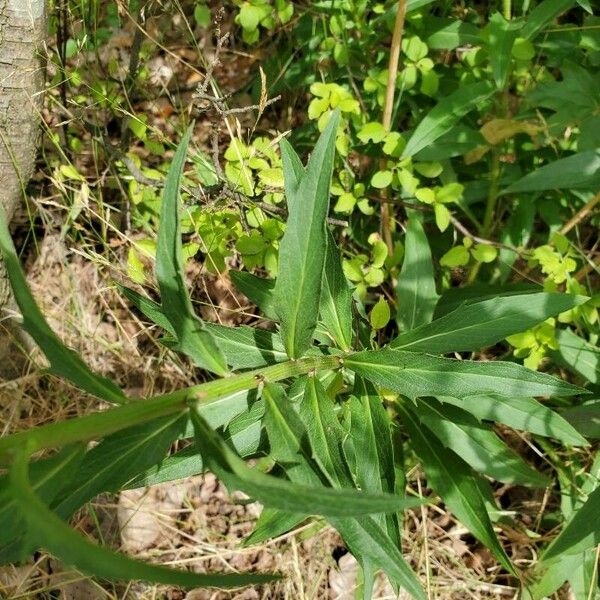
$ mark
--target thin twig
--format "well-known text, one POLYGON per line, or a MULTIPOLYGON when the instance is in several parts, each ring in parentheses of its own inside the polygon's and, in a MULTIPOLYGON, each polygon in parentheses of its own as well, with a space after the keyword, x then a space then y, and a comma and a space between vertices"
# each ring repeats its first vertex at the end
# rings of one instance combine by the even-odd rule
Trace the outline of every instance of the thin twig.
MULTIPOLYGON (((398 7, 391 44, 388 68, 388 76, 383 114, 382 123, 386 131, 390 131, 391 129, 393 108, 401 45, 404 28, 407 0, 399 0, 398 7)), ((391 216, 388 203, 384 203, 381 212, 381 226, 382 236, 388 248, 390 255, 393 251, 393 242, 391 232, 391 216)), ((380 160, 380 168, 383 170, 386 166, 386 159, 380 160)), ((383 191, 382 195, 385 196, 387 192, 383 191)))
POLYGON ((592 211, 596 205, 600 203, 600 191, 588 201, 560 230, 560 233, 564 235, 570 231, 585 219, 592 211))
POLYGON ((511 245, 506 244, 487 239, 473 234, 455 217, 451 213, 450 218, 451 224, 461 233, 466 237, 478 243, 494 246, 500 248, 509 250, 518 254, 519 255, 523 254, 523 250, 511 245))

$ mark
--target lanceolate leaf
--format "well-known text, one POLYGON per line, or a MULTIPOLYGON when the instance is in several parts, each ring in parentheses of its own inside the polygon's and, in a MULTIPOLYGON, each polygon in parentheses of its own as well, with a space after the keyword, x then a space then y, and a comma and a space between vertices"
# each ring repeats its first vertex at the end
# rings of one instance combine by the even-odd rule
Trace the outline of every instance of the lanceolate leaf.
POLYGON ((409 331, 431 321, 439 297, 436 291, 436 286, 433 268, 433 262, 428 241, 418 216, 414 213, 409 216, 405 240, 405 251, 403 264, 396 288, 396 293, 398 304, 397 320, 400 330, 409 331))
POLYGON ((159 284, 162 308, 176 335, 180 350, 189 355, 196 365, 220 375, 226 372, 226 362, 214 339, 194 312, 183 275, 183 258, 179 212, 180 208, 179 197, 180 178, 184 167, 187 148, 192 131, 191 126, 182 139, 175 155, 165 183, 161 207, 160 225, 158 234, 156 258, 156 276, 159 284))
POLYGON ((347 351, 351 349, 352 341, 352 292, 344 275, 341 264, 341 257, 332 234, 328 231, 327 240, 327 246, 320 302, 320 316, 323 324, 336 343, 342 350, 347 351))
POLYGON ((285 194, 289 211, 293 209, 299 185, 306 171, 299 157, 291 145, 286 139, 282 139, 280 143, 280 148, 284 178, 285 194))
POLYGON ((532 398, 520 397, 508 397, 504 398, 489 396, 478 395, 461 399, 447 397, 439 399, 445 403, 449 403, 459 407, 472 414, 480 421, 488 421, 505 424, 515 429, 529 432, 538 435, 554 438, 568 445, 581 446, 587 446, 587 442, 570 423, 553 410, 532 398))
POLYGON ((272 279, 263 279, 244 271, 230 271, 230 277, 237 289, 245 295, 251 302, 257 306, 265 317, 272 320, 276 320, 277 316, 275 310, 273 290, 275 283, 272 279))
POLYGON ((490 18, 488 29, 488 42, 490 61, 492 67, 492 71, 496 85, 499 89, 503 89, 506 84, 512 58, 511 53, 514 41, 522 24, 514 21, 507 21, 500 13, 496 12, 490 18))
MULTIPOLYGON (((380 396, 370 383, 357 376, 355 379, 354 394, 349 400, 351 416, 349 438, 348 443, 352 448, 355 458, 355 474, 357 483, 361 489, 371 492, 403 493, 403 490, 398 490, 396 484, 395 462, 391 431, 391 421, 380 396)), ((397 515, 383 515, 373 517, 386 532, 396 546, 400 548, 400 529, 397 515)))
MULTIPOLYGON (((23 516, 19 512, 16 505, 20 500, 13 494, 9 484, 9 475, 2 475, 0 479, 0 564, 22 561, 34 548, 28 538, 23 516)), ((66 447, 50 458, 36 461, 29 466, 31 486, 36 494, 51 502, 64 484, 76 472, 83 456, 85 447, 82 443, 66 447)))
MULTIPOLYGON (((164 459, 138 475, 126 484, 127 489, 139 488, 175 480, 182 479, 202 473, 204 469, 202 458, 196 445, 192 444, 164 459)), ((262 436, 262 419, 264 415, 264 404, 263 400, 257 400, 248 410, 234 418, 223 433, 223 440, 232 447, 240 457, 248 458, 256 455, 261 448, 262 436)))
POLYGON ((489 548, 504 567, 511 573, 515 573, 513 566, 494 533, 479 486, 472 471, 457 455, 443 447, 433 436, 426 435, 413 411, 402 405, 398 409, 403 422, 410 435, 412 447, 423 462, 429 485, 440 495, 446 504, 464 525, 484 544, 489 548))
POLYGON ((588 301, 587 297, 564 294, 546 293, 516 295, 491 299, 464 305, 436 320, 401 334, 391 342, 390 346, 396 349, 443 354, 451 352, 471 351, 495 344, 512 334, 527 330, 548 318, 588 301))
POLYGON ((564 329, 556 331, 556 339, 559 345, 558 350, 550 352, 553 360, 593 384, 600 384, 600 348, 591 344, 579 336, 569 329, 564 329))
POLYGON ((244 326, 230 327, 206 323, 206 327, 218 344, 225 357, 228 364, 234 369, 252 369, 288 360, 279 334, 262 329, 244 326))
MULTIPOLYGON (((351 487, 352 479, 343 454, 342 446, 345 433, 336 415, 333 401, 327 394, 319 380, 315 376, 306 378, 304 397, 299 407, 299 415, 302 420, 307 432, 314 459, 319 465, 333 487, 351 487)), ((362 489, 369 492, 394 491, 394 490, 379 490, 367 489, 363 487, 362 489)))
POLYGON ((495 394, 499 396, 569 396, 586 392, 580 388, 545 374, 538 373, 516 364, 505 362, 483 362, 463 361, 436 357, 431 355, 387 349, 376 351, 366 351, 348 356, 344 360, 344 365, 362 376, 379 385, 395 391, 411 398, 426 396, 452 396, 458 398, 479 394, 495 394))
POLYGON ((49 510, 31 488, 28 479, 26 454, 22 451, 11 469, 11 491, 17 501, 16 506, 18 514, 24 519, 31 539, 66 564, 71 565, 84 572, 108 579, 129 581, 133 579, 191 588, 208 586, 229 587, 263 583, 273 580, 277 576, 269 575, 206 575, 174 570, 133 560, 87 541, 49 510))
POLYGON ((57 500, 52 506, 54 511, 63 518, 69 517, 86 502, 92 499, 102 492, 117 491, 136 475, 165 458, 169 448, 185 429, 187 415, 176 414, 126 429, 107 437, 86 453, 75 476, 70 479, 57 500))
POLYGON ((572 517, 558 536, 550 545, 541 557, 544 562, 549 562, 558 559, 562 556, 579 553, 600 544, 600 485, 589 495, 587 501, 572 517))
MULTIPOLYGON (((278 334, 262 329, 253 328, 245 326, 227 327, 211 323, 205 323, 204 327, 213 337, 225 357, 227 364, 234 369, 252 369, 287 360, 287 355, 278 334)), ((128 288, 122 287, 122 291, 134 304, 141 312, 176 339, 169 342, 169 346, 176 350, 180 347, 173 327, 163 311, 162 307, 150 299, 128 288)))
POLYGON ((532 192, 556 189, 587 189, 596 190, 600 185, 600 149, 583 152, 552 162, 529 173, 505 189, 501 194, 510 194, 518 192, 532 192))
POLYGON ((416 600, 423 600, 427 598, 418 580, 408 564, 404 559, 400 550, 376 521, 371 516, 355 519, 349 519, 329 518, 330 523, 336 528, 359 561, 366 559, 377 568, 381 568, 393 583, 404 588, 416 600))
POLYGON ((520 35, 527 39, 531 39, 539 33, 557 17, 564 12, 568 10, 576 4, 576 0, 542 0, 528 15, 520 35))
POLYGON ((562 414, 572 426, 581 434, 590 438, 600 439, 600 400, 595 400, 570 408, 562 414))
POLYGON ((23 316, 22 328, 33 338, 49 361, 51 372, 70 381, 75 385, 93 395, 111 402, 120 404, 125 403, 127 399, 121 390, 111 381, 92 372, 76 352, 66 347, 59 339, 49 326, 36 303, 28 286, 19 262, 1 207, 0 208, 0 254, 3 258, 15 299, 23 316))
POLYGON ((550 482, 547 478, 528 465, 514 452, 488 427, 479 423, 473 416, 454 406, 443 405, 431 398, 419 400, 418 418, 439 440, 444 446, 451 449, 475 470, 501 482, 540 487, 545 487, 550 482))
POLYGON ((264 504, 283 511, 295 513, 346 516, 354 516, 380 512, 391 512, 418 505, 418 502, 396 498, 390 495, 370 495, 351 490, 339 490, 331 488, 301 486, 249 468, 208 426, 196 410, 191 413, 196 430, 196 443, 208 468, 213 472, 232 490, 240 490, 264 504))
POLYGON ((329 190, 332 173, 339 113, 334 111, 315 148, 296 192, 301 201, 291 204, 285 233, 280 243, 279 260, 279 273, 274 290, 276 311, 281 321, 282 338, 289 358, 299 358, 310 345, 317 323, 326 245, 326 220, 329 204, 329 190))
MULTIPOLYGON (((393 583, 406 589, 417 599, 424 600, 425 596, 416 577, 409 567, 396 544, 378 524, 374 517, 349 518, 343 519, 336 516, 327 518, 329 522, 338 530, 365 571, 367 575, 375 568, 381 568, 393 583)), ((277 457, 283 464, 295 466, 291 469, 287 467, 286 472, 292 481, 313 486, 322 483, 319 474, 315 471, 313 461, 302 449, 302 431, 294 422, 289 411, 284 415, 277 411, 278 415, 266 423, 270 441, 277 449, 277 457)), ((285 525, 290 526, 292 518, 285 525)), ((271 402, 276 407, 275 402, 271 402)))
POLYGON ((424 117, 416 128, 408 142, 402 154, 402 158, 411 157, 450 130, 462 117, 475 108, 493 94, 495 88, 487 82, 481 82, 459 87, 456 91, 444 98, 424 117))

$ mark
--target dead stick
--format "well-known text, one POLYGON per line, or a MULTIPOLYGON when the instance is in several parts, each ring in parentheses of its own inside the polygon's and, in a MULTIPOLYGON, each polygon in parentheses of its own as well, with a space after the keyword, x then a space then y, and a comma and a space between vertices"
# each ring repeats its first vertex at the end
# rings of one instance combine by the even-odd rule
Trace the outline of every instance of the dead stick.
MULTIPOLYGON (((382 124, 386 131, 390 131, 391 128, 396 82, 398 71, 400 52, 406 12, 406 0, 399 0, 390 51, 390 56, 388 68, 388 76, 383 114, 382 124)), ((391 233, 391 217, 388 203, 383 203, 381 213, 381 228, 383 238, 391 255, 393 251, 393 243, 391 233)), ((380 168, 383 170, 386 166, 386 162, 383 158, 380 162, 380 168)), ((387 194, 384 190, 383 194, 387 194)))

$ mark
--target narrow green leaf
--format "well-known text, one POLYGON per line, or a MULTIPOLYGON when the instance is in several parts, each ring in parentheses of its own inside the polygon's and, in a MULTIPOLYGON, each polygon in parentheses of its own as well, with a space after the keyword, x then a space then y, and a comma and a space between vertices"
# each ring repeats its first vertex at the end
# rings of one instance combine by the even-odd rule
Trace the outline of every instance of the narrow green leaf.
POLYGON ((208 323, 204 326, 211 333, 232 369, 253 369, 284 361, 288 359, 279 334, 262 329, 247 326, 229 327, 208 323))
MULTIPOLYGON (((303 423, 307 433, 313 457, 327 477, 331 486, 340 488, 345 487, 353 487, 352 478, 343 454, 342 446, 345 433, 336 415, 333 401, 327 394, 322 385, 316 377, 307 377, 305 381, 305 392, 298 409, 299 416, 303 423)), ((377 490, 361 488, 366 491, 372 492, 377 490)))
POLYGON ((587 500, 568 522, 560 534, 556 537, 543 554, 541 558, 543 562, 549 562, 561 558, 566 555, 577 554, 600 544, 600 485, 589 496, 587 500))
POLYGON ((600 185, 600 150, 591 150, 572 155, 547 164, 527 174, 502 191, 501 194, 511 194, 519 192, 533 192, 557 189, 585 189, 596 190, 600 185))
POLYGON ((570 408, 563 413, 564 418, 582 435, 591 438, 600 439, 600 400, 595 400, 570 408))
MULTIPOLYGON (((390 418, 378 393, 370 383, 357 376, 355 380, 353 394, 349 401, 351 417, 349 439, 355 458, 355 474, 357 483, 360 489, 373 493, 394 493, 403 494, 404 490, 397 489, 394 453, 392 442, 390 418)), ((389 514, 372 517, 387 533, 396 546, 400 548, 401 536, 398 515, 389 514)))
POLYGON ((445 503, 456 516, 484 545, 490 549, 502 565, 511 573, 515 574, 515 570, 495 534, 477 481, 470 468, 457 455, 443 447, 433 436, 427 436, 413 412, 403 405, 399 405, 398 410, 411 438, 411 443, 416 453, 423 462, 429 485, 441 496, 445 503))
POLYGON ((64 377, 78 387, 93 395, 111 402, 119 404, 126 403, 127 399, 121 390, 110 380, 92 372, 77 353, 65 346, 51 329, 36 303, 28 286, 22 270, 1 207, 0 210, 0 254, 3 258, 15 299, 23 316, 22 327, 36 342, 50 363, 50 372, 60 377, 64 377))
POLYGON ((523 23, 515 21, 507 21, 499 12, 495 12, 489 19, 489 25, 487 29, 488 37, 489 56, 494 80, 498 89, 504 89, 507 81, 511 62, 511 53, 514 42, 523 23))
POLYGON ((180 181, 185 162, 187 148, 192 132, 191 126, 180 142, 165 181, 161 207, 160 225, 158 234, 155 271, 160 290, 162 309, 172 326, 178 341, 179 348, 191 358, 197 366, 221 375, 227 372, 225 359, 211 335, 205 328, 203 323, 194 312, 183 274, 183 257, 179 209, 180 181))
MULTIPOLYGON (((336 528, 367 574, 375 568, 381 568, 396 585, 405 587, 416 599, 424 600, 424 594, 416 577, 407 564, 398 547, 372 517, 345 519, 329 516, 328 521, 336 528)), ((281 463, 286 465, 286 473, 292 481, 314 486, 321 484, 321 479, 315 468, 311 457, 307 454, 302 442, 303 426, 293 419, 292 412, 286 410, 285 417, 276 406, 286 406, 274 400, 271 404, 274 408, 272 418, 266 421, 267 430, 271 444, 277 448, 277 456, 281 463)), ((277 390, 273 390, 273 396, 279 396, 277 390)))
POLYGON ((213 430, 209 428, 197 411, 193 410, 191 414, 196 430, 196 443, 200 450, 207 467, 221 479, 230 490, 240 490, 267 506, 287 512, 320 515, 355 516, 373 513, 394 511, 419 505, 419 501, 396 498, 390 495, 371 495, 352 490, 340 490, 323 487, 311 487, 295 484, 249 468, 218 436, 213 430))
POLYGON ((509 335, 524 331, 549 318, 586 302, 588 297, 554 293, 538 293, 517 295, 476 302, 461 306, 452 312, 410 331, 402 333, 390 343, 390 347, 397 349, 442 354, 453 352, 470 351, 490 346, 505 339, 509 335))
POLYGON ((176 336, 175 331, 171 323, 163 311, 162 307, 151 299, 130 288, 117 284, 118 289, 140 312, 154 323, 159 326, 172 336, 176 336))
POLYGON ((461 408, 473 415, 480 421, 490 421, 507 425, 515 429, 529 432, 541 436, 554 438, 568 445, 579 446, 588 446, 587 442, 567 420, 551 409, 532 398, 522 397, 509 397, 503 398, 491 396, 477 395, 458 399, 447 397, 438 397, 442 402, 452 404, 461 408))
POLYGON ((539 33, 557 17, 564 12, 568 10, 575 5, 576 0, 544 0, 535 7, 528 15, 520 35, 527 39, 531 39, 539 33))
POLYGON ((364 517, 359 519, 349 519, 329 518, 330 523, 337 529, 352 552, 359 561, 367 558, 376 567, 384 571, 390 580, 410 593, 414 600, 426 600, 427 596, 415 574, 405 560, 400 550, 388 536, 378 523, 371 517, 364 517))
POLYGON ((26 453, 21 452, 15 461, 11 470, 11 488, 19 515, 25 520, 29 534, 36 544, 45 549, 66 564, 72 565, 83 572, 112 580, 121 581, 140 580, 189 588, 210 586, 219 587, 233 587, 264 583, 277 578, 273 575, 206 575, 174 570, 160 566, 156 566, 133 560, 87 541, 68 526, 45 505, 31 488, 28 478, 26 453))
POLYGON ((264 508, 257 521, 253 531, 243 542, 243 546, 247 547, 253 545, 262 543, 273 539, 290 531, 302 523, 307 519, 306 515, 284 512, 279 510, 268 508, 264 508))
POLYGON ((535 293, 543 291, 540 285, 527 283, 509 284, 499 284, 493 285, 476 283, 465 287, 455 288, 451 288, 444 290, 438 303, 433 318, 438 319, 447 314, 456 310, 462 305, 466 305, 484 301, 489 299, 500 298, 531 293, 535 293))
POLYGON ((284 185, 288 209, 293 210, 294 203, 298 190, 299 185, 306 171, 298 155, 285 137, 280 143, 280 148, 284 179, 284 185))
POLYGON ((428 241, 418 216, 414 213, 409 216, 405 240, 405 250, 404 259, 401 271, 396 287, 396 295, 398 303, 397 322, 400 329, 404 331, 409 331, 419 326, 430 322, 439 298, 436 288, 432 257, 428 241))
MULTIPOLYGON (((125 485, 125 489, 133 489, 186 478, 199 474, 205 471, 201 455, 195 444, 191 444, 140 473, 125 485)), ((254 457, 262 447, 262 420, 264 416, 264 404, 263 400, 258 400, 246 411, 236 416, 229 424, 223 433, 223 440, 234 449, 239 456, 246 458, 254 457)))
POLYGON ((500 396, 569 396, 587 392, 578 387, 545 374, 535 372, 514 363, 502 362, 479 362, 441 358, 425 354, 386 349, 376 351, 366 351, 344 357, 344 365, 360 375, 381 386, 388 388, 411 398, 427 396, 452 396, 458 398, 479 394, 494 394, 500 396))
POLYGON ((275 280, 260 278, 250 273, 243 271, 230 271, 229 275, 237 289, 245 295, 252 303, 256 305, 267 319, 273 320, 277 320, 277 316, 274 303, 273 290, 275 284, 275 280))
POLYGON ((440 404, 436 399, 424 398, 419 401, 418 418, 438 439, 446 447, 453 451, 475 470, 500 482, 537 487, 546 487, 549 483, 549 479, 531 467, 513 451, 488 427, 479 423, 472 415, 455 406, 440 404))
MULTIPOLYGON (((16 505, 19 500, 15 497, 10 488, 9 475, 1 475, 0 480, 0 564, 6 564, 23 560, 31 552, 32 547, 27 538, 24 518, 18 512, 16 505)), ((83 456, 85 448, 85 444, 75 444, 65 448, 51 457, 31 463, 29 468, 32 489, 47 502, 51 502, 60 491, 65 481, 68 481, 77 470, 83 456)))
POLYGON ((486 81, 459 87, 455 92, 444 98, 424 117, 416 128, 408 142, 402 154, 402 158, 411 157, 446 133, 465 115, 491 96, 494 92, 494 88, 486 81))
POLYGON ((326 220, 329 204, 329 190, 333 167, 339 112, 334 112, 315 147, 297 191, 298 196, 303 201, 291 204, 285 233, 280 242, 279 261, 279 273, 274 290, 276 311, 280 319, 283 343, 290 358, 299 358, 311 344, 317 321, 326 250, 326 220))
POLYGON ((332 234, 328 231, 327 238, 327 246, 320 301, 320 317, 323 324, 336 343, 342 350, 347 351, 351 349, 353 336, 352 301, 352 291, 349 286, 342 269, 341 256, 332 234))
POLYGON ((551 351, 550 355, 553 360, 591 383, 596 384, 600 383, 600 348, 591 344, 579 336, 569 329, 561 329, 556 331, 556 339, 559 345, 558 351, 551 351))
POLYGON ((51 505, 53 510, 63 518, 69 517, 84 504, 102 492, 114 492, 119 490, 132 478, 151 466, 163 460, 166 456, 170 446, 184 430, 188 415, 177 414, 129 428, 107 437, 86 453, 76 475, 69 480, 55 503, 51 505))

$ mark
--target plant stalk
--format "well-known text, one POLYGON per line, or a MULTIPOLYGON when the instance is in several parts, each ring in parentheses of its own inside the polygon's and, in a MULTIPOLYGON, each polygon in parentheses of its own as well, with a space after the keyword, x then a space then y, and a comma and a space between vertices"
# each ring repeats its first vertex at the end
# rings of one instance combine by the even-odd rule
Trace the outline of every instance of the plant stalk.
POLYGON ((342 359, 338 355, 306 358, 274 365, 248 372, 194 386, 144 400, 136 401, 102 412, 30 429, 0 439, 0 461, 6 463, 7 455, 27 444, 32 453, 44 449, 59 447, 72 443, 100 438, 132 426, 164 416, 186 411, 190 405, 203 405, 242 391, 254 389, 267 382, 274 382, 320 370, 336 369, 342 365, 342 359))
MULTIPOLYGON (((394 102, 396 82, 398 71, 400 52, 406 14, 407 0, 399 0, 390 51, 390 57, 388 67, 388 75, 382 121, 383 126, 387 132, 391 130, 393 108, 394 102)), ((381 210, 381 225, 382 237, 388 248, 389 253, 392 254, 393 250, 393 243, 391 233, 391 217, 389 204, 383 203, 381 210)), ((387 160, 383 159, 380 162, 380 168, 385 169, 387 160)), ((383 196, 387 195, 387 191, 383 191, 383 196)))

